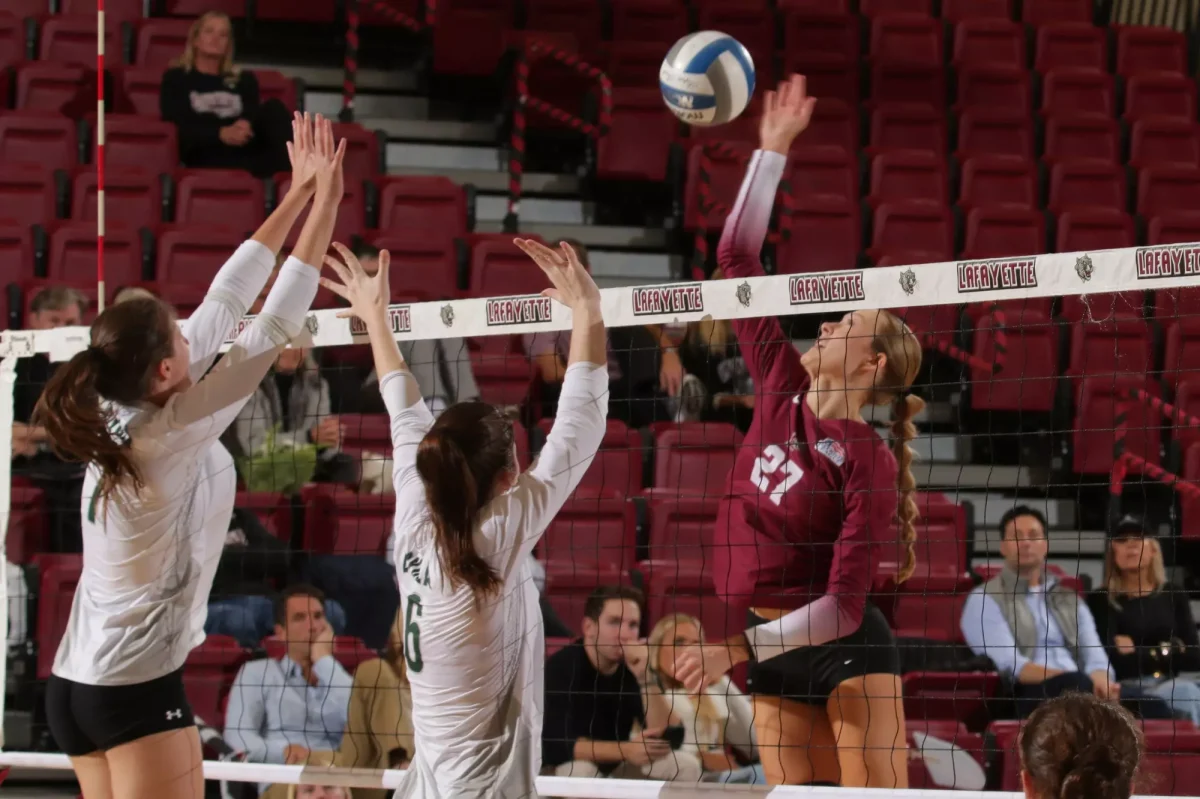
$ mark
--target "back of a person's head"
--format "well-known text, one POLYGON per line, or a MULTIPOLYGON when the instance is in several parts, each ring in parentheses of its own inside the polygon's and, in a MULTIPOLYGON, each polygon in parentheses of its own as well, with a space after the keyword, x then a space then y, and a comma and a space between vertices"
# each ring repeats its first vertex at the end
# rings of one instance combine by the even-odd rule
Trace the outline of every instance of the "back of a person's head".
POLYGON ((501 586, 498 574, 474 549, 474 536, 481 510, 506 486, 516 469, 512 422, 496 407, 484 402, 470 401, 449 406, 438 418, 418 447, 415 466, 425 488, 430 520, 435 530, 435 545, 443 572, 453 589, 465 584, 478 596, 494 593, 501 586))
POLYGON ((1030 799, 1130 799, 1143 749, 1143 738, 1133 716, 1117 704, 1101 700, 1090 694, 1073 693, 1046 702, 1037 708, 1022 728, 1019 742, 1026 795, 1030 799))

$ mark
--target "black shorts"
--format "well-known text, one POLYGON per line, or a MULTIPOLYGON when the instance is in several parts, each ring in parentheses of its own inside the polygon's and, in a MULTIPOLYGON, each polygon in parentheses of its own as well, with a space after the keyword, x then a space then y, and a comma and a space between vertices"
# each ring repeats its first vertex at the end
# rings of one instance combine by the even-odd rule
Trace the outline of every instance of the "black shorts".
MULTIPOLYGON (((803 703, 824 706, 837 686, 847 680, 871 674, 901 675, 900 657, 895 638, 882 612, 870 602, 866 604, 861 626, 853 633, 828 644, 798 649, 750 666, 747 687, 752 694, 776 696, 803 703)), ((756 626, 767 621, 751 613, 748 626, 756 626)))
POLYGON ((47 684, 46 709, 49 726, 57 745, 69 756, 80 756, 111 749, 153 734, 195 726, 195 721, 184 690, 181 669, 146 683, 118 686, 95 686, 78 683, 52 675, 47 684))

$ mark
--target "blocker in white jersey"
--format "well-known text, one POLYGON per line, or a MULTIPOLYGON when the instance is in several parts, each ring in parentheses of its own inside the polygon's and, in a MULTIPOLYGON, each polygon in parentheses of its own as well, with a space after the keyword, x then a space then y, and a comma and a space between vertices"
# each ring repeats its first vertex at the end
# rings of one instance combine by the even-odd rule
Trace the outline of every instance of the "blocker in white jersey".
POLYGON ((341 167, 344 146, 334 149, 330 123, 297 118, 294 128, 293 189, 266 222, 220 269, 199 308, 180 326, 171 307, 151 296, 111 306, 91 325, 90 345, 53 375, 38 406, 38 416, 55 448, 65 456, 88 462, 83 494, 83 568, 47 691, 47 715, 57 743, 70 755, 85 795, 130 798, 203 795, 199 740, 182 686, 181 669, 191 649, 203 641, 208 598, 234 504, 236 476, 232 458, 218 440, 262 380, 284 346, 299 335, 318 286, 319 271, 312 266, 327 249, 343 190, 341 167), (221 346, 271 277, 277 252, 311 198, 314 205, 291 257, 281 267, 261 310, 214 368, 221 346))
POLYGON ((476 401, 454 404, 434 420, 411 373, 403 363, 386 319, 388 258, 382 252, 378 277, 368 278, 351 254, 339 247, 347 265, 336 265, 344 285, 324 284, 351 301, 352 310, 367 326, 392 430, 396 503, 393 549, 404 616, 404 650, 412 692, 416 753, 396 796, 432 799, 444 797, 513 799, 536 795, 535 780, 541 766, 544 641, 537 589, 529 570, 529 555, 590 464, 603 438, 607 411, 608 375, 598 290, 567 244, 559 251, 518 240, 553 281, 549 296, 571 305, 574 323, 569 360, 556 419, 536 464, 518 475, 511 422, 494 407, 476 401))

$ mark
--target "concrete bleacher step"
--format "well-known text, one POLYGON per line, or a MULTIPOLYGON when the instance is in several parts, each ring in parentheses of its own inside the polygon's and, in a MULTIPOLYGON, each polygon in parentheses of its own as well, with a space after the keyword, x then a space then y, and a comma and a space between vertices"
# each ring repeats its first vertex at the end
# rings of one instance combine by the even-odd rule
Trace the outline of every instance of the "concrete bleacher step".
MULTIPOLYGON (((1095 530, 1079 531, 1067 528, 1056 529, 1051 525, 1047 542, 1051 557, 1103 557, 1107 543, 1107 537, 1105 531, 1095 530)), ((974 552, 980 556, 989 555, 998 556, 1000 552, 1001 538, 997 527, 977 527, 975 531, 974 552)))
POLYGON ((1023 498, 1018 499, 997 493, 975 492, 968 490, 950 492, 949 497, 956 502, 970 503, 974 524, 977 531, 987 530, 994 535, 1002 516, 1016 504, 1020 504, 1035 508, 1043 513, 1051 530, 1069 530, 1074 528, 1077 518, 1076 508, 1072 501, 1063 499, 1023 498))
MULTIPOLYGON (((445 176, 462 185, 472 184, 479 192, 506 193, 508 189, 508 173, 497 168, 481 169, 455 169, 451 170, 423 165, 388 165, 388 175, 424 176, 435 175, 445 176)), ((578 177, 570 174, 527 172, 522 175, 521 187, 524 195, 549 195, 578 196, 580 189, 580 181, 578 177)))
POLYGON ((495 146, 498 142, 497 126, 491 122, 448 120, 433 120, 421 118, 402 118, 368 117, 360 113, 355 116, 357 123, 371 130, 382 130, 390 139, 389 145, 399 142, 436 142, 447 146, 456 145, 495 146))
POLYGON ((1023 466, 1009 466, 947 463, 915 462, 912 467, 912 472, 919 486, 926 490, 955 490, 967 487, 980 489, 1009 490, 1016 488, 1028 488, 1035 484, 1030 470, 1023 466))
MULTIPOLYGON (((403 119, 426 119, 429 115, 429 99, 414 95, 367 93, 361 93, 355 99, 355 113, 357 118, 364 119, 388 118, 403 119)), ((330 118, 337 119, 343 107, 342 91, 318 91, 308 90, 305 95, 305 110, 311 113, 320 113, 330 118)))
MULTIPOLYGON (((594 212, 590 205, 580 200, 551 198, 523 197, 520 204, 520 214, 522 222, 581 225, 590 223, 594 212)), ((485 194, 479 194, 476 199, 475 212, 477 222, 494 222, 504 220, 508 210, 508 196, 485 194)))
MULTIPOLYGON (((275 63, 242 63, 244 69, 260 69, 277 71, 289 78, 297 78, 303 80, 309 90, 321 90, 338 91, 339 97, 345 74, 341 67, 302 66, 275 63)), ((359 92, 415 92, 419 86, 419 78, 414 70, 404 70, 360 69, 357 74, 357 86, 359 92)))

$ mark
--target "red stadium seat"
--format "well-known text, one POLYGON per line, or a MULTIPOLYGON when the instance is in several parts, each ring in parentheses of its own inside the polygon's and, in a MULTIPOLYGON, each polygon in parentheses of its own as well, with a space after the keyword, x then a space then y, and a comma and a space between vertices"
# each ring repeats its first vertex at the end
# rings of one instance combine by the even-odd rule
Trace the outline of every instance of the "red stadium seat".
POLYGON ((1144 376, 1131 377, 1108 375, 1083 378, 1079 383, 1076 398, 1076 414, 1072 434, 1072 469, 1077 474, 1110 474, 1119 430, 1114 421, 1121 408, 1126 408, 1126 428, 1123 439, 1126 452, 1136 455, 1155 465, 1160 464, 1160 444, 1162 429, 1168 424, 1161 415, 1143 403, 1127 403, 1129 392, 1137 387, 1156 395, 1158 391, 1157 383, 1145 381, 1144 376))
POLYGON ((361 494, 346 488, 327 485, 309 485, 301 490, 304 507, 303 549, 315 552, 348 555, 384 555, 395 514, 395 496, 391 494, 377 495, 361 494))
POLYGON ((666 560, 643 562, 639 568, 645 578, 647 602, 646 618, 655 620, 679 613, 699 619, 707 641, 718 641, 743 629, 746 619, 740 611, 716 596, 712 576, 703 564, 690 561, 666 560))
POLYGON ((916 574, 903 584, 897 587, 886 586, 882 593, 883 603, 892 602, 891 621, 899 636, 943 641, 956 644, 961 638, 960 625, 963 605, 973 583, 967 574, 947 575, 932 575, 916 574))
POLYGON ((1045 73, 1042 91, 1042 113, 1056 115, 1087 114, 1109 117, 1116 113, 1114 84, 1111 76, 1099 71, 1075 68, 1058 68, 1045 73))
POLYGON ((1119 125, 1116 120, 1097 115, 1077 115, 1063 116, 1055 115, 1046 120, 1044 161, 1049 164, 1071 160, 1098 160, 1116 164, 1121 161, 1120 137, 1119 125))
POLYGON ((56 192, 52 173, 38 164, 5 163, 0 170, 0 219, 25 225, 49 223, 57 217, 56 192))
POLYGON ((1135 168, 1154 165, 1179 165, 1192 167, 1200 166, 1200 124, 1191 119, 1155 117, 1147 117, 1133 123, 1129 164, 1135 168))
POLYGON ((976 259, 1010 257, 1041 253, 1047 251, 1047 242, 1044 215, 1039 211, 1001 206, 973 208, 967 215, 965 240, 961 257, 965 259, 976 259))
POLYGON ((1104 208, 1124 211, 1128 203, 1128 189, 1124 169, 1113 164, 1093 161, 1055 163, 1051 171, 1048 209, 1057 214, 1067 210, 1104 208))
POLYGON ((297 81, 273 70, 254 70, 253 73, 259 85, 260 102, 266 102, 273 99, 279 100, 289 111, 296 111, 300 106, 300 93, 297 81))
POLYGON ((333 124, 333 131, 335 138, 346 139, 346 151, 343 162, 344 173, 348 177, 372 179, 382 172, 383 160, 383 147, 379 133, 354 123, 333 124))
MULTIPOLYGON (((17 565, 24 565, 39 553, 48 550, 46 502, 43 490, 30 484, 20 484, 15 479, 11 491, 11 508, 5 548, 8 562, 17 565)), ((4 235, 0 228, 0 236, 4 235)))
POLYGON ((847 15, 853 12, 850 0, 778 0, 777 5, 781 12, 790 13, 800 12, 805 13, 823 13, 829 15, 847 15))
POLYGON ((390 452, 392 448, 391 425, 387 414, 340 414, 338 418, 345 430, 343 440, 345 446, 357 449, 369 449, 379 452, 390 452))
POLYGON ((1126 377, 1137 376, 1140 380, 1153 369, 1152 338, 1147 323, 1141 319, 1129 317, 1108 320, 1101 322, 1084 322, 1076 324, 1071 330, 1070 353, 1067 373, 1072 376, 1115 377, 1126 377))
POLYGON ((159 116, 160 108, 159 104, 163 72, 161 68, 144 69, 133 67, 126 67, 116 71, 117 87, 116 109, 119 113, 136 115, 155 118, 159 116))
POLYGON ((572 499, 568 500, 547 529, 538 547, 540 557, 547 560, 576 560, 612 564, 624 570, 635 566, 636 553, 637 523, 634 505, 623 497, 609 497, 591 496, 584 492, 576 492, 572 499))
MULTIPOLYGON (((179 163, 177 132, 174 124, 130 115, 107 114, 105 120, 105 158, 107 166, 139 168, 156 173, 173 173, 179 163)), ((94 131, 94 119, 89 119, 89 124, 94 131)), ((95 144, 93 135, 93 163, 95 144)))
POLYGON ((681 0, 615 0, 611 5, 611 38, 615 41, 636 41, 661 42, 669 46, 689 32, 687 8, 681 0))
POLYGON ((613 109, 611 125, 608 135, 601 138, 597 146, 597 177, 603 180, 633 180, 659 182, 666 181, 669 147, 676 136, 678 124, 672 115, 664 115, 661 92, 655 88, 615 87, 613 91, 613 109))
MULTIPOLYGON (((1191 418, 1200 417, 1200 382, 1197 378, 1197 370, 1200 366, 1195 356, 1187 356, 1189 361, 1169 365, 1173 367, 1178 366, 1181 370, 1175 374, 1182 379, 1176 386, 1176 392, 1173 404, 1177 410, 1191 418)), ((1188 423, 1189 418, 1171 420, 1170 438, 1184 455, 1186 466, 1186 454, 1195 443, 1200 440, 1200 428, 1188 423)), ((1197 331, 1193 320, 1189 319, 1187 323, 1193 333, 1197 331)), ((1181 493, 1181 501, 1185 507, 1190 503, 1181 493)), ((1186 343, 1194 344, 1198 343, 1194 339, 1186 343)), ((1187 350, 1183 350, 1179 354, 1183 357, 1187 350)))
MULTIPOLYGON (((50 235, 47 279, 67 282, 85 282, 95 278, 97 241, 95 225, 87 223, 64 223, 57 226, 50 235)), ((116 228, 105 231, 105 272, 106 284, 113 289, 140 281, 144 278, 142 242, 137 232, 129 229, 116 228)))
MULTIPOLYGON (((104 0, 104 9, 106 20, 116 23, 137 20, 142 17, 143 9, 143 0, 104 0)), ((57 10, 58 14, 90 14, 95 15, 97 11, 97 0, 61 0, 57 10)))
POLYGON ((495 297, 538 294, 550 284, 537 267, 531 269, 529 258, 512 243, 512 236, 504 234, 476 234, 471 237, 472 249, 468 286, 472 296, 495 297))
POLYGON ((1151 315, 1165 325, 1176 321, 1181 321, 1200 316, 1200 287, 1189 286, 1180 288, 1159 289, 1154 293, 1151 305, 1151 315))
POLYGON ((784 52, 823 53, 854 61, 859 57, 861 31, 859 17, 843 13, 797 11, 784 13, 784 52))
POLYGON ((1058 218, 1056 252, 1068 252, 1091 251, 1134 246, 1137 239, 1133 221, 1129 214, 1115 209, 1104 209, 1086 208, 1065 210, 1058 218))
MULTIPOLYGON (((1193 540, 1200 538, 1200 498, 1194 498, 1180 492, 1181 517, 1181 536, 1186 539, 1193 540)), ((1194 484, 1200 481, 1200 443, 1193 443, 1184 451, 1182 475, 1185 480, 1194 484)))
MULTIPOLYGON (((292 509, 290 496, 282 493, 238 491, 235 500, 235 507, 246 510, 254 514, 263 525, 265 529, 277 538, 290 543, 292 531, 292 509)), ((339 418, 346 424, 349 415, 341 415, 339 418)), ((347 424, 347 433, 351 429, 347 424)))
POLYGON ((822 147, 798 147, 791 150, 785 179, 794 197, 814 197, 820 195, 829 195, 857 201, 859 192, 858 162, 843 148, 826 146, 822 147))
POLYGON ((61 554, 57 555, 41 554, 35 557, 40 570, 40 582, 38 602, 36 633, 38 648, 37 679, 44 680, 49 678, 58 645, 67 627, 75 590, 81 574, 81 555, 61 554))
POLYGON ((1036 2, 1022 3, 1023 21, 1031 25, 1040 26, 1048 23, 1065 22, 1090 23, 1093 17, 1094 9, 1091 0, 1036 0, 1036 2))
POLYGON ((877 64, 871 66, 870 77, 871 99, 869 105, 873 107, 883 104, 911 104, 939 110, 945 106, 947 91, 946 71, 942 65, 893 63, 877 64))
POLYGON ((944 63, 943 42, 943 29, 939 22, 926 15, 896 14, 879 16, 871 20, 869 57, 874 62, 883 64, 940 66, 944 63))
POLYGON ((965 209, 994 206, 1010 206, 1028 209, 1037 208, 1039 199, 1038 177, 1034 164, 1030 161, 1009 156, 977 156, 964 161, 958 205, 965 209))
POLYGON ((720 494, 725 488, 736 457, 743 440, 742 434, 731 425, 720 423, 657 423, 651 428, 655 441, 654 474, 654 487, 671 489, 686 493, 720 494))
POLYGON ((631 585, 630 575, 614 564, 577 561, 572 559, 565 561, 554 560, 546 563, 546 587, 545 596, 560 619, 578 635, 580 629, 584 606, 588 597, 597 587, 613 585, 631 585))
POLYGON ((637 41, 615 41, 608 47, 607 73, 614 86, 629 86, 641 89, 656 82, 664 53, 660 44, 637 41))
POLYGON ((437 4, 437 21, 433 33, 433 69, 435 73, 471 76, 491 75, 505 52, 505 32, 513 26, 513 3, 509 0, 456 0, 437 4))
POLYGON ((400 230, 395 232, 380 234, 372 239, 372 245, 389 251, 392 261, 390 284, 394 303, 412 295, 425 295, 431 299, 454 298, 458 293, 458 267, 455 243, 440 236, 429 236, 418 230, 400 230))
MULTIPOLYGON (((116 167, 105 170, 105 193, 106 199, 105 218, 106 228, 123 228, 136 229, 162 221, 164 212, 162 182, 161 177, 138 169, 116 167)), ((95 221, 97 213, 97 172, 91 168, 85 168, 74 176, 71 195, 71 219, 78 222, 95 221)))
MULTIPOLYGON (((348 242, 354 237, 362 235, 365 227, 366 203, 364 181, 347 175, 345 182, 345 191, 339 207, 334 232, 333 241, 348 242)), ((289 249, 295 246, 309 212, 306 208, 291 229, 284 246, 289 249)), ((276 182, 276 196, 280 201, 285 196, 291 185, 290 175, 276 182)), ((435 239, 439 237, 426 235, 426 238, 435 239)))
POLYGON ((163 13, 169 16, 196 17, 209 11, 220 11, 235 19, 246 17, 246 0, 163 0, 163 13))
POLYGON ((856 106, 861 100, 861 77, 858 64, 837 54, 784 51, 782 55, 782 75, 803 74, 807 81, 807 91, 824 103, 834 100, 856 106))
POLYGON ((944 204, 949 202, 949 190, 944 157, 929 152, 897 150, 880 153, 872 158, 870 172, 870 193, 866 199, 874 209, 884 202, 902 201, 916 199, 944 204))
POLYGON ((567 33, 573 37, 581 54, 586 58, 594 57, 599 51, 603 37, 604 21, 603 9, 589 0, 527 0, 525 26, 528 31, 543 31, 567 33))
POLYGON ((862 245, 862 231, 858 203, 851 199, 839 199, 828 195, 795 198, 794 213, 789 223, 792 235, 776 247, 776 271, 781 274, 833 271, 854 268, 862 245))
POLYGON ((498 405, 520 405, 528 399, 535 384, 535 370, 522 351, 520 338, 511 336, 493 336, 473 341, 470 355, 473 372, 483 400, 498 405))
POLYGON ((1042 73, 1061 68, 1075 68, 1100 71, 1107 70, 1108 58, 1105 30, 1086 23, 1057 23, 1043 26, 1037 30, 1034 67, 1037 71, 1042 73))
POLYGON ((429 235, 442 235, 448 237, 464 236, 467 232, 468 212, 466 195, 462 188, 446 177, 432 176, 428 177, 385 177, 380 180, 379 225, 381 230, 409 229, 422 231, 429 235))
POLYGON ((18 281, 34 277, 34 251, 29 226, 0 220, 0 283, 6 285, 11 282, 18 281))
POLYGON ((888 14, 915 14, 929 16, 932 10, 932 4, 930 0, 860 0, 859 10, 864 16, 873 17, 888 14))
POLYGON ((207 635, 202 644, 190 652, 184 667, 183 682, 188 702, 196 716, 207 724, 219 728, 224 725, 223 705, 241 666, 251 658, 251 653, 240 646, 233 637, 221 635, 207 635))
POLYGON ((720 149, 695 147, 688 153, 687 172, 683 201, 684 207, 683 227, 687 230, 709 230, 719 228, 724 222, 724 214, 706 213, 700 202, 700 186, 702 172, 708 175, 710 188, 709 197, 713 202, 730 207, 734 204, 741 184, 746 162, 755 147, 750 144, 725 142, 720 149), (701 170, 701 164, 707 162, 707 170, 701 170))
POLYGON ((774 79, 774 56, 776 36, 775 18, 773 14, 749 3, 719 3, 699 7, 696 12, 697 29, 720 31, 733 37, 745 46, 751 57, 756 73, 756 84, 769 85, 774 79))
POLYGON ((971 368, 970 396, 972 410, 982 411, 1011 411, 1048 413, 1053 411, 1059 360, 1059 330, 1048 317, 1031 310, 1016 313, 1005 311, 1003 326, 989 313, 976 321, 972 353, 987 363, 995 362, 997 353, 996 338, 997 329, 1003 329, 1006 344, 1004 366, 996 375, 973 364, 971 368))
POLYGON ((856 154, 859 147, 859 131, 857 111, 852 109, 844 102, 837 100, 822 100, 815 108, 809 126, 797 139, 796 146, 837 146, 843 148, 852 154, 856 154))
POLYGON ((1183 34, 1170 28, 1132 25, 1114 26, 1116 34, 1116 71, 1118 75, 1131 76, 1139 73, 1170 72, 1182 75, 1188 71, 1188 46, 1183 34))
POLYGON ((1128 121, 1149 116, 1163 116, 1176 117, 1192 120, 1197 116, 1197 89, 1195 81, 1182 75, 1166 73, 1145 73, 1131 76, 1125 81, 1124 116, 1128 121))
POLYGON ((161 75, 162 71, 182 55, 187 43, 187 39, 193 20, 183 19, 145 19, 138 25, 134 63, 143 69, 157 69, 161 75))
POLYGON ((1140 214, 1148 217, 1181 209, 1191 209, 1194 205, 1194 199, 1200 189, 1200 167, 1153 166, 1142 169, 1138 175, 1137 198, 1136 210, 1140 214))
POLYGON ((1000 674, 993 672, 911 672, 902 677, 905 713, 908 719, 973 719, 985 712, 987 702, 999 694, 1001 686, 1000 674))
POLYGON ((95 95, 95 71, 83 66, 54 63, 33 62, 20 65, 17 69, 15 108, 61 112, 73 116, 93 112, 96 106, 95 95))
POLYGON ((1200 242, 1200 213, 1192 211, 1169 211, 1150 218, 1147 233, 1147 243, 1151 245, 1200 242))
POLYGON ((227 259, 245 240, 247 232, 229 228, 195 226, 189 227, 161 226, 157 233, 156 279, 161 283, 207 286, 227 259))
MULTIPOLYGON (((97 63, 96 53, 97 45, 97 16, 94 12, 87 14, 67 14, 52 16, 44 21, 40 29, 39 60, 92 67, 97 63)), ((116 55, 121 52, 118 46, 117 25, 115 20, 109 19, 106 25, 105 52, 116 55)))
POLYGON ((75 122, 60 114, 43 111, 13 111, 0 113, 0 162, 20 162, 40 165, 48 169, 72 169, 78 160, 78 145, 75 122))
POLYGON ((985 17, 965 20, 956 25, 954 31, 953 60, 956 67, 986 64, 1024 68, 1026 64, 1025 39, 1024 31, 1011 20, 985 17))
POLYGON ((223 226, 243 230, 256 228, 265 218, 265 194, 262 181, 241 170, 181 170, 176 179, 175 222, 182 225, 223 226))
MULTIPOLYGON (((1176 405, 1189 413, 1200 415, 1189 409, 1190 405, 1200 402, 1200 321, 1195 312, 1195 292, 1191 296, 1192 304, 1190 313, 1181 317, 1161 319, 1167 326, 1163 378, 1166 386, 1176 392, 1176 405), (1184 403, 1186 393, 1190 403, 1184 403)), ((1200 440, 1200 434, 1193 428, 1190 434, 1200 440)))
POLYGON ((1013 5, 1012 0, 943 0, 941 4, 941 14, 943 19, 950 23, 956 23, 971 19, 985 18, 1011 20, 1013 16, 1013 5))
POLYGON ((918 250, 936 254, 943 260, 950 258, 955 250, 953 218, 948 208, 939 204, 913 201, 905 203, 891 203, 880 206, 874 214, 872 244, 868 254, 874 259, 885 253, 918 250))
POLYGON ((958 119, 958 140, 955 155, 961 160, 977 155, 1015 157, 1028 160, 1035 158, 1034 132, 1032 122, 1026 112, 980 107, 964 109, 958 119))
POLYGON ((1115 293, 1104 293, 1081 295, 1069 295, 1062 297, 1058 315, 1064 319, 1074 322, 1094 319, 1098 323, 1118 319, 1132 319, 1139 320, 1144 316, 1145 296, 1144 291, 1130 291, 1115 293))
POLYGON ((254 7, 255 19, 260 21, 269 20, 299 23, 322 24, 330 24, 335 21, 337 10, 335 0, 311 0, 299 4, 285 0, 257 0, 254 7))
POLYGON ((49 10, 48 0, 9 0, 5 6, 5 12, 21 18, 38 17, 45 15, 49 10))
POLYGON ((947 135, 945 115, 929 107, 908 104, 898 105, 887 104, 879 107, 872 114, 869 153, 877 153, 892 149, 923 150, 939 154, 947 150, 947 135))
POLYGON ((705 547, 710 547, 713 543, 711 534, 716 522, 719 500, 718 496, 708 496, 649 491, 647 495, 647 507, 649 531, 648 540, 648 552, 651 560, 667 561, 674 560, 703 560, 705 547))
POLYGON ((0 13, 0 71, 16 65, 25 59, 28 54, 26 48, 26 32, 23 18, 22 19, 6 10, 0 13))
POLYGON ((1022 68, 988 64, 965 67, 959 71, 956 105, 958 110, 963 111, 970 109, 988 109, 992 111, 1010 111, 1024 116, 1028 114, 1032 104, 1033 92, 1028 71, 1022 68))
MULTIPOLYGON (((889 309, 921 338, 925 349, 931 349, 934 345, 953 344, 957 341, 961 327, 959 308, 954 305, 937 305, 906 308, 895 308, 889 309)), ((921 253, 919 258, 900 251, 898 255, 887 253, 875 259, 878 266, 891 266, 918 263, 927 263, 945 259, 945 256, 921 253)))
MULTIPOLYGON (((600 448, 579 485, 577 490, 579 494, 626 497, 635 495, 643 489, 643 444, 640 435, 618 420, 609 419, 600 448)), ((543 435, 548 435, 553 423, 552 419, 541 419, 538 426, 543 435)))

